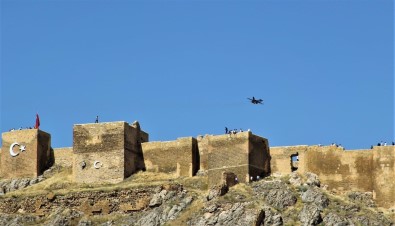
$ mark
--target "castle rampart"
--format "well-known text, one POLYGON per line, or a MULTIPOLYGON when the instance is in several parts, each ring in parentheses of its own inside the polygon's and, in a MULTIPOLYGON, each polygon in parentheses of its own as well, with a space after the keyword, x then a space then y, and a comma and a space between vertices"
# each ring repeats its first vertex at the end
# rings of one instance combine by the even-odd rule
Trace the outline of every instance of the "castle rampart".
POLYGON ((372 192, 377 203, 381 206, 390 208, 395 206, 395 183, 393 179, 395 176, 395 169, 394 165, 395 161, 395 146, 382 146, 367 150, 358 150, 346 151, 342 148, 334 146, 292 146, 290 147, 274 147, 270 148, 272 159, 272 173, 277 173, 288 174, 294 170, 302 174, 306 172, 312 172, 318 175, 323 184, 328 185, 328 189, 335 190, 343 192, 353 190, 357 191, 372 192), (292 160, 292 156, 298 156, 298 161, 292 160))
POLYGON ((226 171, 236 174, 239 182, 249 182, 252 176, 255 180, 257 176, 262 177, 270 174, 270 155, 267 140, 261 137, 256 136, 249 132, 240 132, 242 133, 219 135, 216 136, 208 135, 198 138, 201 164, 202 168, 208 172, 208 182, 209 186, 216 184, 222 179, 222 173, 226 171))
POLYGON ((395 208, 395 146, 376 146, 368 150, 358 150, 346 151, 342 148, 334 146, 307 146, 269 147, 268 140, 248 132, 241 132, 236 134, 212 135, 200 136, 196 139, 192 137, 180 138, 174 141, 156 142, 148 142, 149 135, 141 130, 138 121, 130 125, 125 122, 109 122, 107 123, 83 124, 74 125, 73 132, 73 147, 57 148, 53 151, 50 145, 51 136, 45 132, 35 129, 6 132, 2 134, 3 145, 0 151, 1 177, 8 178, 36 177, 53 163, 66 167, 72 166, 74 181, 84 183, 118 183, 139 170, 144 170, 167 173, 188 177, 195 176, 199 170, 199 175, 206 175, 210 187, 224 180, 224 171, 226 181, 231 184, 236 182, 235 177, 240 182, 247 182, 275 173, 288 174, 295 171, 301 174, 312 172, 318 175, 322 183, 328 186, 328 189, 343 192, 352 190, 357 191, 372 192, 377 204, 382 207, 395 208))
POLYGON ((61 148, 54 148, 55 164, 64 167, 71 167, 73 163, 73 148, 71 147, 65 147, 61 148))
POLYGON ((45 132, 37 129, 27 129, 23 130, 18 130, 2 133, 2 147, 0 168, 2 177, 8 178, 37 177, 53 164, 54 158, 51 148, 51 135, 45 132))
POLYGON ((131 126, 125 122, 113 122, 107 123, 84 124, 74 125, 73 134, 73 151, 74 155, 73 166, 73 173, 75 182, 92 183, 104 183, 102 182, 114 183, 121 182, 122 180, 138 170, 144 168, 143 163, 139 129, 131 126))
POLYGON ((199 169, 199 155, 198 151, 197 140, 191 137, 185 138, 179 138, 175 141, 157 142, 147 142, 142 144, 142 148, 144 157, 144 161, 146 170, 155 172, 174 173, 178 176, 188 176, 190 177, 195 175, 199 169))

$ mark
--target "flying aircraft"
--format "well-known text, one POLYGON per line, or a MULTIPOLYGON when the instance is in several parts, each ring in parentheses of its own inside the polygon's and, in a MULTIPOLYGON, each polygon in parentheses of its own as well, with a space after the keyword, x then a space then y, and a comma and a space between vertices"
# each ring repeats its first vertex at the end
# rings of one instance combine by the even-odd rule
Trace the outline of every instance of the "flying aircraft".
POLYGON ((252 99, 250 98, 246 98, 250 100, 252 104, 263 104, 263 100, 261 99, 255 99, 255 97, 252 97, 252 99))

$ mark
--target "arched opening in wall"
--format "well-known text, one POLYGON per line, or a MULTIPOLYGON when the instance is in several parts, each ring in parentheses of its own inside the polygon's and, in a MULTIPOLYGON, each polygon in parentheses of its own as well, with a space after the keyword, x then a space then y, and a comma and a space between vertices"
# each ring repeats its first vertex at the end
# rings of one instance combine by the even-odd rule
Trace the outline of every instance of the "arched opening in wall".
POLYGON ((298 152, 294 154, 291 154, 290 158, 291 164, 291 171, 293 172, 297 170, 298 168, 299 160, 299 156, 298 152))

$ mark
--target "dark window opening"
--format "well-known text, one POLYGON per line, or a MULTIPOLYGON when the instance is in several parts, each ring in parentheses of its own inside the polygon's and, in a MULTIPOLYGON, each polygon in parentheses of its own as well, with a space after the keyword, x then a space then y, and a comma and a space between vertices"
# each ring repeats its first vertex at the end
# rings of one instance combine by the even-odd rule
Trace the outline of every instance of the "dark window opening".
POLYGON ((296 154, 292 154, 290 157, 291 163, 291 171, 293 172, 297 170, 298 169, 299 159, 299 155, 297 152, 296 154))

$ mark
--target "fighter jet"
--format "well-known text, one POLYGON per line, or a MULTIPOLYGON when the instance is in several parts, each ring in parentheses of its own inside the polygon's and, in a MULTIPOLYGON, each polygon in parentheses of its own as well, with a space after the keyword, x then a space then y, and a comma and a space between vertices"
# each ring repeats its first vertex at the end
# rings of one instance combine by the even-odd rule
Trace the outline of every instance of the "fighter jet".
POLYGON ((246 98, 250 100, 252 104, 263 104, 263 100, 261 99, 255 99, 255 97, 252 97, 252 99, 250 98, 246 98))

